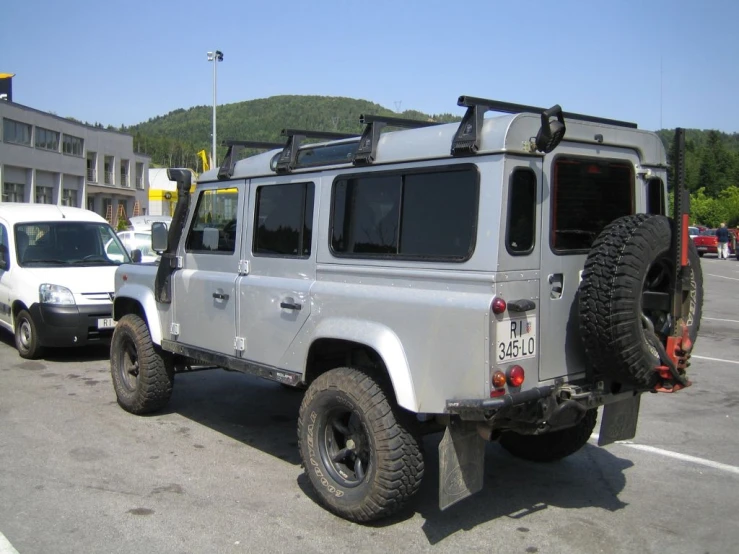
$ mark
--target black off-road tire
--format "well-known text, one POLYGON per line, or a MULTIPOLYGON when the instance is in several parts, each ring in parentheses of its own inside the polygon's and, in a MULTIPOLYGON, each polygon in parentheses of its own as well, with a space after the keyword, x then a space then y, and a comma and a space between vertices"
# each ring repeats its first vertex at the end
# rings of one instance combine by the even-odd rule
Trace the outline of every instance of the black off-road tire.
POLYGON ((21 310, 17 315, 15 319, 15 343, 20 356, 25 359, 36 359, 40 357, 44 348, 40 345, 36 326, 30 314, 27 310, 21 310))
POLYGON ((152 342, 147 323, 135 314, 129 314, 122 317, 115 327, 111 343, 111 376, 119 405, 128 412, 139 415, 157 411, 167 404, 171 396, 174 380, 174 365, 168 355, 155 346, 152 342))
POLYGON ((418 490, 424 473, 424 462, 420 439, 415 427, 415 417, 393 404, 392 393, 386 391, 375 378, 361 369, 339 368, 320 375, 307 389, 300 410, 298 422, 298 436, 300 453, 306 473, 321 502, 330 510, 341 517, 354 522, 367 522, 389 516, 402 508, 418 490), (347 450, 347 454, 341 458, 341 452, 347 450))
POLYGON ((594 429, 597 418, 597 409, 589 409, 579 423, 572 427, 548 433, 537 435, 523 435, 510 431, 504 432, 499 439, 501 446, 511 454, 519 458, 535 462, 551 462, 559 460, 578 451, 586 444, 594 429))
MULTIPOLYGON (((644 310, 643 305, 643 294, 645 290, 664 293, 669 291, 673 263, 669 255, 672 232, 672 222, 664 216, 639 214, 620 218, 608 225, 594 243, 586 262, 579 291, 580 331, 592 370, 605 373, 616 382, 651 389, 659 379, 655 367, 661 364, 656 349, 647 342, 647 329, 652 325, 657 332, 667 329, 666 320, 667 312, 644 310)), ((689 240, 688 251, 691 289, 683 295, 683 315, 692 341, 696 340, 700 324, 703 298, 703 285, 700 257, 693 242, 689 240)))

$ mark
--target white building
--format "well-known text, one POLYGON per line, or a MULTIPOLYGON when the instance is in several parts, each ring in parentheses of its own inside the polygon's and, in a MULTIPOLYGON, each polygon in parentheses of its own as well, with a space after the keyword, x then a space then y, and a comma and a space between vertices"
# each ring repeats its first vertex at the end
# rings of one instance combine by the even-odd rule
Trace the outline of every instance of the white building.
POLYGON ((133 216, 135 210, 142 215, 148 212, 148 184, 150 157, 133 151, 133 137, 127 134, 83 124, 12 102, 0 101, 0 182, 3 202, 30 202, 85 207, 103 216, 115 225, 119 215, 133 216))

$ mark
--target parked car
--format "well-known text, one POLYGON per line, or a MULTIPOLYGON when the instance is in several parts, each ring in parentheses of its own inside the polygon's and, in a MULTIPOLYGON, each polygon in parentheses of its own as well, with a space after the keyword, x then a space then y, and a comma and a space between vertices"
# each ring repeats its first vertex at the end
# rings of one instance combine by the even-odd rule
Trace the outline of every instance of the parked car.
MULTIPOLYGON (((130 256, 136 249, 141 251, 141 263, 148 263, 157 261, 159 258, 158 254, 152 249, 151 242, 152 231, 140 231, 129 230, 125 231, 119 231, 117 234, 130 256)), ((112 247, 114 243, 111 241, 108 245, 112 247)))
POLYGON ((78 346, 109 341, 115 324, 112 315, 112 301, 114 294, 114 276, 117 266, 131 260, 110 225, 99 215, 84 209, 37 204, 3 203, 0 207, 0 326, 14 333, 16 346, 21 357, 31 359, 39 357, 46 346, 78 346), (109 255, 104 246, 107 242, 113 244, 114 256, 109 255))
MULTIPOLYGON (((703 257, 705 253, 718 254, 718 241, 716 237, 716 233, 717 229, 703 229, 698 236, 693 237, 693 241, 698 251, 699 256, 703 257)), ((735 244, 736 240, 729 240, 729 252, 731 256, 735 253, 735 244)))
POLYGON ((693 226, 688 227, 689 237, 692 239, 700 234, 700 230, 699 227, 693 226))
POLYGON ((163 222, 168 228, 172 219, 170 216, 158 215, 144 215, 142 216, 134 216, 128 219, 131 228, 126 230, 141 231, 151 231, 151 227, 154 222, 163 222))

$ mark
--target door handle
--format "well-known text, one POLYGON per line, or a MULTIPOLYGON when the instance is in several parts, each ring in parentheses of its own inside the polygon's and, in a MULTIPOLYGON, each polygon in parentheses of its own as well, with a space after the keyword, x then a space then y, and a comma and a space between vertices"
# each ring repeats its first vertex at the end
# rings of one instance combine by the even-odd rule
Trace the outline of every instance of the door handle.
POLYGON ((548 281, 551 287, 550 290, 550 299, 558 299, 562 297, 563 289, 563 273, 557 273, 555 274, 550 274, 548 277, 548 281))
POLYGON ((291 298, 286 298, 280 303, 280 307, 284 309, 294 310, 299 311, 302 309, 302 305, 296 302, 291 298))
POLYGON ((229 296, 228 294, 218 292, 214 292, 212 295, 213 298, 219 300, 228 300, 229 296))

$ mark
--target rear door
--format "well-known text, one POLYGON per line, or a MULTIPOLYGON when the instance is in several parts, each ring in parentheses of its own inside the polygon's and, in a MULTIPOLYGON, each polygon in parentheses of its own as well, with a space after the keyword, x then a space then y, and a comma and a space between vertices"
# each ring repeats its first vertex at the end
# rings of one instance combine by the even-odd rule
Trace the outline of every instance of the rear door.
POLYGON ((260 179, 251 181, 250 203, 253 207, 245 252, 249 265, 249 273, 238 281, 238 335, 245 339, 245 357, 250 360, 278 368, 281 360, 311 312, 310 291, 315 279, 314 219, 319 211, 314 210, 316 181, 298 177, 283 179, 260 179))
POLYGON ((586 258, 595 239, 606 225, 619 217, 635 213, 637 200, 635 170, 639 160, 634 151, 610 147, 599 146, 597 153, 592 147, 567 144, 558 148, 556 155, 546 157, 544 161, 544 202, 542 214, 540 292, 541 303, 539 344, 541 359, 539 377, 541 382, 559 377, 583 374, 586 368, 585 357, 579 332, 578 289, 586 258))
POLYGON ((177 253, 183 258, 183 268, 173 273, 173 321, 179 325, 178 342, 218 353, 235 355, 234 341, 236 334, 236 285, 240 258, 242 217, 247 199, 245 181, 236 182, 214 183, 213 187, 197 190, 192 201, 197 205, 189 222, 186 240, 177 253))

